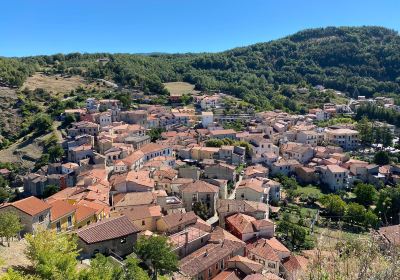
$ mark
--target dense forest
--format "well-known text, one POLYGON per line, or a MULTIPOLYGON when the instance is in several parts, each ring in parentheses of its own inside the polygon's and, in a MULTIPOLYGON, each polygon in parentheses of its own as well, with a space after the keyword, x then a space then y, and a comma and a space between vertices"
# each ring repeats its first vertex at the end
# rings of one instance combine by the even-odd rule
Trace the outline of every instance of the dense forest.
POLYGON ((242 98, 246 101, 264 108, 287 108, 291 111, 298 111, 302 109, 296 102, 295 93, 287 89, 287 85, 298 87, 321 85, 344 92, 350 96, 364 95, 368 97, 377 94, 397 94, 400 90, 400 36, 395 31, 380 27, 329 27, 302 31, 290 36, 277 40, 234 49, 220 53, 139 55, 127 54, 85 54, 75 53, 64 55, 40 56, 0 60, 0 81, 15 86, 20 86, 25 78, 35 70, 40 69, 51 73, 78 74, 91 78, 100 78, 111 79, 122 85, 139 87, 146 92, 167 94, 161 82, 182 81, 193 83, 200 90, 220 90, 242 98), (109 58, 109 63, 99 63, 98 58, 109 58))

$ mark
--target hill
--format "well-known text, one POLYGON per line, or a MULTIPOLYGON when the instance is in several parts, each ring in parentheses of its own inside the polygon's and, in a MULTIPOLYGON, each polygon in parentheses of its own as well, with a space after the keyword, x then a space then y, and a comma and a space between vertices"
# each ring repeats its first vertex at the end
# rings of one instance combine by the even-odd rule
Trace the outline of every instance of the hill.
POLYGON ((306 95, 297 94, 296 88, 320 85, 344 92, 350 96, 382 94, 397 94, 400 90, 400 36, 395 31, 380 27, 328 27, 302 31, 287 37, 277 40, 234 49, 219 53, 181 54, 151 54, 147 55, 129 54, 85 54, 75 53, 64 55, 40 56, 0 60, 0 74, 1 80, 15 86, 20 86, 35 69, 39 69, 49 75, 56 74, 81 75, 87 79, 97 78, 111 80, 123 86, 139 87, 146 93, 168 94, 167 90, 162 83, 171 82, 187 82, 195 85, 195 90, 221 90, 241 98, 263 109, 279 108, 294 111, 301 111, 336 97, 332 94, 324 94, 313 91, 306 95), (18 79, 12 79, 12 73, 17 73, 18 79))

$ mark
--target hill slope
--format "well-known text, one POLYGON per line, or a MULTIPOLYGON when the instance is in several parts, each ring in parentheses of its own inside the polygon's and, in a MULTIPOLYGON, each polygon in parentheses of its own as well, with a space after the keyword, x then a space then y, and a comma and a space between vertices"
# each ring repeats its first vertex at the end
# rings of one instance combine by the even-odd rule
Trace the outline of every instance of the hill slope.
MULTIPOLYGON (((167 93, 162 83, 166 82, 181 81, 193 83, 199 91, 216 89, 226 91, 263 108, 282 107, 297 111, 304 105, 293 104, 297 97, 281 85, 286 84, 299 86, 320 84, 330 88, 343 91, 352 96, 395 93, 400 92, 400 36, 394 31, 380 27, 329 27, 302 31, 282 39, 235 49, 219 53, 185 54, 169 55, 165 54, 143 55, 117 54, 83 54, 75 53, 66 55, 40 56, 18 59, 18 68, 11 71, 22 71, 20 77, 24 77, 30 73, 31 69, 40 68, 50 73, 80 74, 88 78, 98 78, 111 79, 122 85, 141 87, 145 91, 163 94, 167 93), (98 62, 98 58, 109 58, 107 63, 98 62)), ((0 68, 0 76, 9 77, 3 80, 12 82, 6 67, 0 68)))

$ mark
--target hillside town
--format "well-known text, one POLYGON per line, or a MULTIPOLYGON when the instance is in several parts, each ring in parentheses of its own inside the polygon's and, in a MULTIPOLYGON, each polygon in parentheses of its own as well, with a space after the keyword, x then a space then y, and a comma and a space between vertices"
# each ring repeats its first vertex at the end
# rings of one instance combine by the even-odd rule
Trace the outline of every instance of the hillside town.
MULTIPOLYGON (((357 184, 370 184, 374 186, 394 186, 400 183, 400 165, 392 163, 379 164, 368 161, 368 154, 387 149, 376 145, 368 150, 363 148, 360 132, 354 123, 318 125, 342 115, 351 117, 357 105, 368 102, 388 107, 396 106, 390 98, 365 99, 361 96, 347 105, 327 103, 321 108, 310 109, 306 114, 297 115, 278 110, 258 112, 249 108, 239 108, 237 99, 221 93, 194 95, 191 103, 183 106, 177 97, 171 94, 170 101, 174 106, 139 104, 137 108, 126 110, 118 99, 87 98, 83 107, 65 110, 59 120, 73 120, 62 133, 64 139, 59 143, 65 152, 61 160, 43 166, 36 171, 23 176, 21 199, 0 205, 0 214, 9 211, 17 214, 23 226, 18 237, 44 230, 76 235, 82 260, 89 260, 99 253, 121 260, 132 253, 138 238, 161 235, 167 237, 179 260, 179 270, 174 273, 171 279, 247 279, 299 279, 316 258, 313 246, 295 240, 294 233, 286 235, 279 225, 294 206, 301 210, 296 215, 306 220, 302 225, 310 242, 323 226, 322 219, 328 221, 327 206, 310 197, 294 197, 288 182, 294 179, 299 186, 295 192, 312 185, 326 194, 351 193, 357 184), (304 211, 309 211, 308 216, 301 216, 304 211), (226 105, 230 106, 228 115, 226 105)), ((366 225, 372 235, 397 246, 400 239, 398 227, 391 218, 366 225)), ((398 129, 392 125, 376 123, 391 132, 392 143, 397 141, 398 129)), ((389 147, 386 152, 396 153, 400 152, 389 147)), ((7 170, 2 168, 1 173, 7 175, 7 170)))

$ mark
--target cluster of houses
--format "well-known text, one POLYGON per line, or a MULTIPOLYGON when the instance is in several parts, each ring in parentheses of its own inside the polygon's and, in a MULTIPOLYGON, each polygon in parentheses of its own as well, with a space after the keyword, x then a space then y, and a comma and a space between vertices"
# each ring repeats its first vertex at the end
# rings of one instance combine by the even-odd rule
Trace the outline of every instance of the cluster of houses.
MULTIPOLYGON (((258 113, 245 120, 245 131, 225 130, 221 122, 237 120, 216 119, 212 110, 221 106, 218 96, 204 96, 194 100, 201 109, 199 114, 194 108, 169 108, 161 106, 143 106, 137 110, 123 111, 118 100, 105 100, 87 99, 85 108, 66 110, 65 115, 72 114, 80 119, 69 128, 62 144, 67 153, 64 162, 50 164, 23 178, 25 199, 1 205, 0 211, 13 211, 19 215, 24 226, 22 233, 34 232, 41 228, 77 234, 82 257, 89 258, 99 253, 123 256, 130 254, 138 236, 167 235, 179 259, 180 270, 174 279, 297 279, 307 266, 308 258, 291 253, 275 236, 275 223, 269 219, 269 211, 281 200, 281 184, 272 178, 278 175, 294 176, 303 183, 326 184, 333 192, 348 187, 356 180, 374 183, 400 182, 400 165, 380 166, 349 158, 344 151, 357 149, 359 142, 358 132, 350 126, 317 127, 312 121, 320 118, 318 110, 305 116, 275 111, 258 113), (148 133, 151 128, 162 128, 166 130, 156 142, 152 142, 148 133), (40 199, 51 184, 60 190, 46 199, 40 199), (207 144, 209 140, 228 140, 225 145, 210 148, 207 144), (231 145, 235 141, 248 142, 249 148, 231 145), (205 217, 199 217, 196 213, 200 207, 206 209, 205 217)), ((328 104, 326 110, 334 111, 328 104)))

